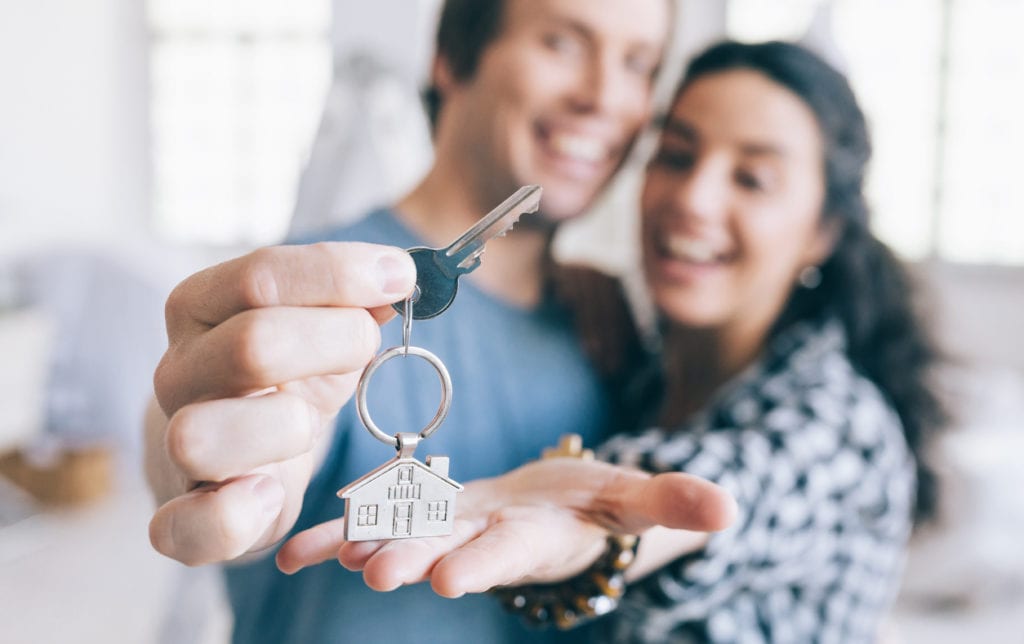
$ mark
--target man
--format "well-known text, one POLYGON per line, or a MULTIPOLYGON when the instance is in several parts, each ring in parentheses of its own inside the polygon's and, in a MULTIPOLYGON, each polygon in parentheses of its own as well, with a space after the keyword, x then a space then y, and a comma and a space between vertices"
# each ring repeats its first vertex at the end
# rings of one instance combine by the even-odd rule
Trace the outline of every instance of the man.
MULTIPOLYGON (((437 353, 451 370, 455 399, 447 421, 416 454, 450 455, 452 476, 460 481, 495 475, 533 458, 568 430, 593 443, 601 438, 608 407, 601 384, 577 346, 566 315, 545 293, 545 259, 552 226, 585 210, 612 176, 648 118, 652 80, 665 46, 670 9, 667 0, 449 0, 443 10, 434 67, 436 161, 423 182, 393 207, 321 238, 335 243, 265 249, 196 274, 177 287, 167 302, 169 347, 155 375, 157 400, 147 417, 147 475, 160 504, 149 527, 156 550, 190 565, 224 561, 268 549, 291 532, 339 517, 344 506, 334 492, 394 455, 360 425, 348 401, 362 369, 379 349, 381 332, 387 347, 401 343, 400 325, 379 326, 394 316, 390 305, 411 293, 415 277, 412 262, 400 247, 444 245, 524 183, 544 188, 540 214, 526 216, 511 234, 488 243, 483 263, 463 281, 454 306, 438 319, 413 324, 413 343, 437 353)), ((422 584, 381 596, 367 589, 360 578, 327 564, 284 577, 269 556, 227 569, 237 642, 541 641, 554 635, 529 634, 486 596, 443 601, 422 584)), ((392 362, 375 377, 367 406, 385 433, 419 432, 436 408, 438 395, 425 365, 405 360, 392 362)))

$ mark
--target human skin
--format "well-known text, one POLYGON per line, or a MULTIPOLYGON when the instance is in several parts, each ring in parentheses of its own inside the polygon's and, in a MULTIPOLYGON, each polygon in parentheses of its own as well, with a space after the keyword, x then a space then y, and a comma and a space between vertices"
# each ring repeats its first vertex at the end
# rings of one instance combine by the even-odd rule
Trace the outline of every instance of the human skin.
POLYGON ((540 212, 523 219, 511 235, 488 242, 486 261, 470 276, 480 288, 513 305, 529 308, 540 302, 542 278, 540 271, 549 226, 583 213, 619 168, 635 138, 650 119, 652 82, 667 38, 668 4, 665 0, 577 2, 573 0, 520 0, 508 3, 500 34, 483 53, 475 74, 470 79, 455 80, 442 57, 434 65, 434 83, 444 96, 435 134, 435 163, 423 182, 397 204, 402 220, 433 246, 445 245, 521 185, 536 184, 543 186, 540 212))
MULTIPOLYGON (((755 359, 803 267, 823 262, 833 243, 833 232, 821 222, 824 197, 824 145, 814 114, 795 94, 754 71, 715 72, 694 82, 673 102, 658 151, 648 167, 642 198, 644 269, 655 301, 670 324, 667 349, 716 387, 755 359)), ((530 464, 501 477, 468 483, 460 501, 455 534, 451 538, 345 543, 339 523, 314 527, 289 540, 278 554, 278 566, 287 573, 335 557, 350 570, 362 570, 367 584, 379 591, 428 580, 437 593, 452 597, 501 585, 566 579, 596 559, 609 532, 643 533, 638 556, 626 579, 636 579, 705 544, 709 532, 727 527, 737 514, 728 494, 705 481, 683 479, 680 473, 651 476, 595 463, 575 464, 556 461, 530 464)), ((670 371, 666 399, 690 401, 688 387, 670 371)))
POLYGON ((608 531, 633 535, 659 525, 677 529, 672 534, 695 547, 704 540, 706 532, 720 530, 731 524, 736 514, 735 502, 725 490, 707 481, 682 473, 650 474, 595 461, 561 458, 530 463, 499 477, 470 482, 461 495, 451 536, 390 541, 344 542, 344 525, 341 519, 308 529, 286 542, 277 555, 278 568, 287 573, 337 557, 348 570, 362 570, 368 587, 384 592, 405 585, 429 580, 437 593, 448 598, 487 590, 496 585, 563 579, 587 567, 603 550, 608 531))
POLYGON ((150 522, 150 537, 156 550, 190 565, 226 560, 281 540, 293 524, 337 408, 337 401, 350 398, 363 365, 374 355, 379 344, 379 323, 395 315, 388 304, 412 291, 416 271, 409 256, 399 249, 366 244, 326 244, 265 249, 205 270, 183 281, 172 293, 166 306, 169 346, 154 376, 156 399, 147 412, 145 451, 147 479, 160 506, 150 522))
MULTIPOLYGON (((379 326, 394 315, 387 305, 408 297, 414 282, 414 266, 398 248, 336 243, 264 249, 197 273, 178 286, 167 301, 168 348, 154 376, 155 400, 147 410, 145 435, 147 480, 160 506, 150 522, 150 538, 157 551, 190 565, 224 561, 273 546, 294 526, 307 485, 330 441, 336 411, 350 399, 359 374, 379 347, 379 326)), ((456 80, 440 58, 432 71, 444 99, 436 134, 436 161, 422 183, 396 205, 400 219, 429 243, 445 244, 523 183, 544 186, 543 216, 555 221, 576 215, 589 205, 617 169, 648 115, 652 76, 668 33, 666 0, 573 2, 569 0, 519 0, 511 3, 498 37, 486 48, 476 75, 456 80)), ((486 261, 470 277, 485 291, 514 306, 529 307, 540 301, 545 231, 523 227, 488 244, 486 261)))
POLYGON ((576 216, 585 209, 617 169, 638 132, 650 120, 650 84, 660 61, 666 36, 669 10, 666 0, 625 1, 597 0, 580 3, 575 0, 519 0, 507 3, 500 34, 483 53, 473 78, 457 82, 439 60, 434 81, 444 97, 436 140, 439 170, 448 170, 472 187, 470 194, 480 206, 497 203, 521 185, 536 182, 544 187, 540 215, 556 221, 576 216))
POLYGON ((822 264, 834 244, 835 230, 822 219, 825 190, 823 141, 814 113, 799 97, 754 70, 733 70, 701 77, 683 92, 671 109, 657 154, 649 164, 641 201, 641 237, 644 274, 654 301, 670 324, 665 339, 669 396, 659 418, 664 425, 674 425, 702 407, 715 390, 755 360, 790 295, 802 268, 822 264))

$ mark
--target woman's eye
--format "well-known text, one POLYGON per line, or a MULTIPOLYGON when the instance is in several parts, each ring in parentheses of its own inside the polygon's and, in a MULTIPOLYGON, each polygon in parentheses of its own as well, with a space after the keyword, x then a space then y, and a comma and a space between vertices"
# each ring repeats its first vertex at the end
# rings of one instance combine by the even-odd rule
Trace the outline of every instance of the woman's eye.
POLYGON ((748 190, 756 192, 763 192, 769 188, 769 180, 755 172, 745 171, 738 171, 736 174, 736 182, 742 187, 748 190))
POLYGON ((652 160, 652 164, 660 167, 678 171, 686 170, 692 167, 694 163, 694 156, 691 152, 683 150, 678 150, 660 149, 652 160))

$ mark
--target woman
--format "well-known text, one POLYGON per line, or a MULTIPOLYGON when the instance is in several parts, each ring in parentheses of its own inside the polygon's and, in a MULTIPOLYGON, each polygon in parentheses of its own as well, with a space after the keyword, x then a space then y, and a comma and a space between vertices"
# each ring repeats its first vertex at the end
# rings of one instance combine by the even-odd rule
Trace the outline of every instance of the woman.
MULTIPOLYGON (((642 533, 639 551, 626 576, 630 589, 600 634, 613 641, 872 641, 899 585, 903 553, 914 520, 928 518, 935 509, 934 480, 922 457, 929 437, 942 425, 943 412, 927 381, 936 354, 912 308, 910 282, 898 261, 869 231, 862 183, 870 149, 864 117, 845 79, 809 51, 783 42, 751 45, 728 42, 712 47, 693 61, 666 118, 659 148, 648 169, 641 203, 645 276, 662 318, 661 395, 645 432, 616 436, 598 450, 603 459, 628 468, 561 461, 533 463, 500 478, 468 484, 452 538, 341 546, 339 557, 348 568, 363 569, 368 584, 382 590, 428 578, 437 592, 451 597, 507 584, 518 588, 504 593, 514 609, 533 610, 533 618, 553 618, 552 587, 522 586, 523 582, 573 581, 592 562, 614 576, 608 557, 599 557, 606 533, 642 533), (718 483, 736 497, 738 516, 725 501, 694 509, 669 473, 696 475, 718 483), (713 516, 699 525, 734 526, 720 533, 672 531, 703 510, 713 516)), ((320 535, 299 536, 281 552, 285 561, 300 561, 320 535)), ((581 591, 577 612, 601 613, 611 604, 581 591)))

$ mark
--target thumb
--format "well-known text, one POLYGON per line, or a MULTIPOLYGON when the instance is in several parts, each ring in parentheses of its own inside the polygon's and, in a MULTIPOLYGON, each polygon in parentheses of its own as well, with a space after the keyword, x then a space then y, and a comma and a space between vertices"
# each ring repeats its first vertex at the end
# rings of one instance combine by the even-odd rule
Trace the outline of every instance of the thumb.
POLYGON ((637 533, 655 525, 701 532, 719 531, 728 527, 735 521, 738 511, 734 498, 723 488, 710 481, 684 473, 673 472, 660 474, 647 478, 632 476, 619 476, 602 490, 598 506, 607 509, 603 522, 607 523, 610 518, 614 524, 613 528, 628 533, 637 533))

